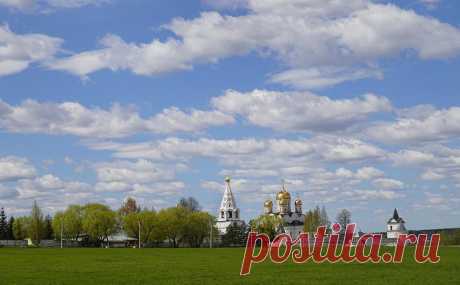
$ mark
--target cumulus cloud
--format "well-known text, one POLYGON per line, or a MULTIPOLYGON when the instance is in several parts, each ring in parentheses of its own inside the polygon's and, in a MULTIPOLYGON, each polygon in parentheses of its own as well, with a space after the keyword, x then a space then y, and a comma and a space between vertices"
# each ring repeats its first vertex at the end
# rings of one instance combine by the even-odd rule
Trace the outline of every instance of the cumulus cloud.
POLYGON ((348 81, 352 81, 369 78, 383 79, 383 72, 377 69, 367 68, 355 69, 349 68, 327 67, 321 68, 297 69, 287 70, 270 76, 270 82, 277 83, 299 89, 319 89, 339 84, 348 81))
POLYGON ((16 198, 19 194, 18 191, 12 188, 8 187, 5 186, 0 184, 0 200, 8 200, 16 198))
POLYGON ((387 98, 370 94, 350 99, 331 99, 325 96, 319 96, 309 92, 284 92, 260 90, 255 90, 247 93, 243 93, 229 89, 223 96, 213 98, 212 103, 214 107, 221 111, 242 116, 251 123, 258 126, 272 128, 277 130, 296 131, 308 131, 319 132, 343 130, 351 126, 355 123, 365 120, 371 114, 379 112, 386 112, 392 109, 391 104, 387 98))
POLYGON ((9 156, 5 157, 0 157, 0 182, 9 181, 13 181, 21 179, 30 178, 34 177, 36 174, 36 169, 27 159, 13 156, 9 156))
POLYGON ((404 187, 404 183, 400 181, 395 179, 385 178, 378 178, 373 181, 374 185, 375 185, 381 189, 386 190, 396 190, 403 189, 404 187))
POLYGON ((41 34, 24 34, 22 35, 16 34, 6 25, 0 25, 0 76, 11 75, 25 70, 30 64, 37 63, 42 63, 52 58, 58 52, 63 41, 59 38, 49 36, 41 34))
MULTIPOLYGON (((173 137, 146 143, 130 143, 98 142, 88 143, 89 147, 96 150, 106 150, 113 151, 116 157, 135 159, 142 158, 160 161, 171 160, 188 160, 194 157, 203 157, 216 158, 226 164, 243 164, 247 166, 260 164, 262 160, 269 165, 283 161, 287 164, 296 160, 304 162, 318 160, 322 161, 343 162, 373 160, 385 157, 385 151, 377 147, 357 139, 332 136, 320 136, 310 139, 289 140, 285 139, 257 139, 223 140, 203 138, 195 140, 190 140, 173 137)), ((285 165, 291 167, 296 165, 285 165)))
POLYGON ((193 19, 177 18, 162 27, 175 35, 164 40, 155 39, 147 43, 129 43, 115 35, 108 35, 101 40, 102 48, 78 53, 69 57, 56 60, 49 64, 50 69, 61 70, 83 77, 102 69, 119 70, 128 70, 141 75, 153 75, 181 70, 187 70, 200 63, 214 63, 226 57, 245 55, 252 52, 275 57, 285 66, 292 70, 273 76, 272 81, 297 87, 319 87, 337 84, 344 81, 373 77, 381 78, 381 73, 376 67, 380 59, 405 53, 409 51, 422 59, 446 58, 457 55, 460 51, 460 31, 455 27, 433 18, 426 17, 390 4, 376 4, 369 1, 359 0, 341 2, 332 0, 324 1, 301 0, 289 1, 268 1, 252 0, 244 4, 248 7, 248 13, 238 16, 229 16, 214 12, 206 12, 193 19))
POLYGON ((90 5, 98 5, 109 2, 111 0, 0 0, 0 6, 3 6, 17 10, 25 12, 31 12, 36 11, 47 12, 54 9, 63 8, 76 8, 85 6, 90 5))
POLYGON ((86 183, 78 181, 65 181, 51 174, 46 174, 46 175, 37 177, 33 179, 25 179, 19 180, 16 186, 16 190, 18 191, 20 199, 33 199, 41 197, 42 198, 49 198, 58 195, 74 195, 78 196, 83 193, 87 193, 91 191, 91 186, 86 183))
POLYGON ((134 162, 130 161, 117 161, 109 163, 96 164, 95 168, 97 175, 99 181, 111 183, 113 182, 130 184, 139 183, 148 183, 158 181, 168 180, 174 177, 174 172, 170 169, 168 169, 161 165, 157 165, 147 160, 141 159, 134 162))
POLYGON ((230 116, 219 111, 208 111, 192 110, 188 112, 184 112, 176 108, 165 109, 160 113, 148 118, 142 118, 132 106, 122 106, 114 103, 110 109, 104 109, 97 107, 88 108, 76 102, 52 103, 43 103, 32 100, 27 100, 16 106, 10 105, 0 100, 0 128, 13 132, 27 133, 68 134, 82 137, 101 138, 118 138, 144 132, 162 133, 185 132, 196 132, 209 127, 233 123, 234 119, 230 116))
POLYGON ((460 107, 449 107, 451 108, 436 110, 429 113, 424 113, 422 117, 415 118, 413 117, 406 117, 398 118, 396 122, 386 122, 378 124, 369 128, 367 132, 370 137, 376 140, 387 143, 416 143, 457 138, 460 134, 460 107))

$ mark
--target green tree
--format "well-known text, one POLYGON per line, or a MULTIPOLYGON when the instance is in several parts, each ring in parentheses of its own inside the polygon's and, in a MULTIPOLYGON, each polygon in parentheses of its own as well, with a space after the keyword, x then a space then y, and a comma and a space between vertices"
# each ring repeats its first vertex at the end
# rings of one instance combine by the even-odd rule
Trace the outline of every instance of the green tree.
POLYGON ((87 233, 90 238, 98 244, 99 244, 105 241, 108 242, 108 237, 112 234, 116 232, 117 226, 117 221, 115 212, 111 210, 108 206, 102 204, 98 204, 88 204, 84 207, 84 211, 82 223, 83 232, 87 233))
POLYGON ((178 242, 183 232, 183 227, 186 222, 187 213, 190 211, 182 207, 172 207, 170 208, 162 209, 158 214, 158 219, 160 231, 162 231, 167 238, 169 242, 171 247, 178 247, 178 242))
POLYGON ((43 237, 44 237, 44 219, 43 214, 41 210, 36 201, 34 201, 34 202, 31 213, 30 220, 29 232, 29 236, 34 244, 38 245, 43 237))
POLYGON ((30 231, 29 229, 31 222, 31 218, 29 217, 23 216, 25 217, 19 217, 15 219, 14 220, 12 229, 13 231, 14 239, 17 240, 23 240, 27 238, 30 231))
POLYGON ((318 226, 322 225, 321 218, 321 213, 320 209, 317 205, 313 210, 309 210, 306 214, 305 216, 304 227, 304 231, 307 232, 316 232, 318 226))
POLYGON ((139 230, 140 228, 141 240, 142 243, 152 242, 156 241, 153 234, 157 228, 159 224, 156 211, 144 210, 138 213, 134 212, 130 213, 123 218, 123 228, 129 237, 134 237, 139 239, 139 230))
POLYGON ((67 238, 68 237, 66 234, 64 226, 64 213, 60 211, 55 213, 52 222, 52 226, 54 234, 55 239, 67 238), (61 235, 62 232, 62 237, 61 235))
POLYGON ((250 226, 252 231, 255 231, 259 233, 263 233, 267 234, 272 240, 277 234, 277 233, 281 231, 283 224, 282 226, 282 221, 280 217, 276 216, 266 215, 261 215, 255 219, 250 222, 250 226))
POLYGON ((63 223, 66 234, 69 238, 76 240, 78 240, 78 239, 82 233, 83 229, 82 222, 83 224, 83 219, 84 211, 83 207, 79 205, 70 205, 63 214, 63 223))
POLYGON ((7 239, 12 240, 16 239, 14 237, 13 229, 14 221, 15 221, 14 217, 11 216, 8 222, 8 226, 7 239))
POLYGON ((225 246, 240 246, 245 245, 247 236, 248 235, 248 231, 247 227, 245 223, 239 224, 235 223, 231 223, 227 228, 226 232, 222 237, 222 244, 225 246))
POLYGON ((217 234, 217 230, 214 225, 214 218, 206 212, 196 211, 188 211, 186 217, 185 222, 182 226, 181 233, 181 239, 187 244, 191 247, 199 247, 203 244, 204 239, 210 237, 210 230, 214 230, 214 233, 217 234))
POLYGON ((6 240, 8 235, 8 224, 6 215, 3 206, 0 211, 0 240, 6 240))
POLYGON ((52 224, 52 219, 50 215, 48 215, 45 217, 44 226, 44 239, 51 240, 49 239, 53 239, 54 234, 52 224))

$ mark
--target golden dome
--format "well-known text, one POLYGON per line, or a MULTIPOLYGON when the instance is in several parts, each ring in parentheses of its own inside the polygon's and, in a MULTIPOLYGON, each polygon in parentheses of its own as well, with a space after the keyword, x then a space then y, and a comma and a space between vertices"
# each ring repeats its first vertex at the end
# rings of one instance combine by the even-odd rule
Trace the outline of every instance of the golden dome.
POLYGON ((284 191, 280 191, 277 195, 276 199, 279 200, 290 200, 291 198, 291 197, 289 193, 290 192, 284 191))
POLYGON ((267 200, 266 202, 265 200, 264 206, 267 207, 272 207, 273 205, 273 204, 272 200, 267 200))

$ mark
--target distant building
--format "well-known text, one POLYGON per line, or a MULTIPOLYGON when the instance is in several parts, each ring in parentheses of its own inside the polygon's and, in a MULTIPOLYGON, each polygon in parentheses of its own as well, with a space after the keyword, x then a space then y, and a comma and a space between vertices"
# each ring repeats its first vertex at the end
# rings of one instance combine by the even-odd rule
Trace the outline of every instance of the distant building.
POLYGON ((237 207, 236 202, 233 195, 230 184, 231 180, 228 176, 225 179, 225 188, 218 215, 216 226, 219 231, 222 235, 226 233, 227 229, 230 224, 235 224, 240 225, 244 222, 240 218, 240 212, 237 207))
POLYGON ((280 218, 282 222, 281 227, 278 231, 288 233, 294 240, 303 231, 305 216, 302 212, 302 201, 297 198, 294 203, 294 211, 291 210, 291 196, 283 183, 282 189, 276 196, 277 207, 277 211, 273 211, 273 200, 267 200, 264 204, 264 214, 269 215, 276 216, 280 218))
POLYGON ((387 230, 386 234, 388 239, 396 239, 398 238, 400 234, 407 234, 408 232, 405 226, 405 221, 400 217, 396 208, 394 210, 393 216, 388 220, 387 225, 387 230))

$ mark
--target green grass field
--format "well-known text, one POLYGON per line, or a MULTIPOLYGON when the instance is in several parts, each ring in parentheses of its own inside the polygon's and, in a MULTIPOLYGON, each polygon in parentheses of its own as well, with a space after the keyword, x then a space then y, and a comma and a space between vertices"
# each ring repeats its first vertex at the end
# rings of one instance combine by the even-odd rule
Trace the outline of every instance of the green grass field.
POLYGON ((460 247, 440 248, 441 261, 437 264, 416 264, 411 257, 412 249, 407 249, 404 264, 349 264, 339 263, 333 264, 325 263, 321 264, 307 263, 298 265, 290 263, 280 264, 273 264, 267 261, 253 266, 251 275, 247 277, 240 277, 239 272, 244 249, 91 249, 0 249, 0 284, 32 284, 36 285, 47 284, 77 284, 81 285, 96 284, 258 284, 418 284, 460 284, 460 247))

